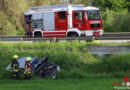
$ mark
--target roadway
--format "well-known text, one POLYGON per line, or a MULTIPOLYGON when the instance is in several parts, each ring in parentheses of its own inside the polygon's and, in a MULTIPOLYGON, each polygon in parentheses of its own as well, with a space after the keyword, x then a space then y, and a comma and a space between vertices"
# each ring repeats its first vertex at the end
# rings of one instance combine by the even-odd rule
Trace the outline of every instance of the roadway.
POLYGON ((0 41, 11 41, 9 42, 14 41, 18 41, 16 42, 23 41, 34 41, 32 42, 39 41, 48 41, 53 42, 51 41, 57 42, 62 40, 63 42, 63 40, 70 41, 75 40, 84 41, 82 40, 87 41, 93 41, 98 40, 100 42, 130 42, 130 32, 119 32, 117 33, 105 33, 101 36, 97 37, 91 37, 93 36, 89 37, 59 37, 45 38, 29 38, 22 36, 0 36, 0 41))

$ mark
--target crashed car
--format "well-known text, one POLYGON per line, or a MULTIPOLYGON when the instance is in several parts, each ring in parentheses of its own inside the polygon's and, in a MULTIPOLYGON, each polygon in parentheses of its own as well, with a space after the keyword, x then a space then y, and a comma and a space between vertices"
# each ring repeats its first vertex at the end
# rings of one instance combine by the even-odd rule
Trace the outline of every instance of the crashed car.
POLYGON ((40 60, 42 61, 38 62, 40 63, 35 66, 34 75, 42 78, 51 77, 52 79, 56 78, 56 71, 59 71, 60 69, 60 68, 57 64, 49 63, 48 60, 48 55, 47 55, 42 59, 40 60))
MULTIPOLYGON (((51 77, 49 78, 55 79, 56 77, 56 72, 58 71, 59 73, 60 69, 59 65, 52 63, 48 62, 48 55, 47 55, 45 56, 41 59, 41 60, 37 58, 31 57, 32 60, 30 61, 31 65, 31 70, 34 75, 39 77, 42 78, 51 77)), ((19 67, 22 69, 24 69, 24 66, 26 61, 26 57, 24 57, 18 60, 19 64, 19 67)), ((9 70, 10 64, 6 67, 6 70, 9 70)))

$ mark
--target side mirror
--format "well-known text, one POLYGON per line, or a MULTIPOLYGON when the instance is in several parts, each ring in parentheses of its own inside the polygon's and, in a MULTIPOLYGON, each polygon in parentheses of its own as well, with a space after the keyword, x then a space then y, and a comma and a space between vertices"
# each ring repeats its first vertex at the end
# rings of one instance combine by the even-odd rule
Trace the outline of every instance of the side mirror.
POLYGON ((82 20, 83 20, 82 16, 82 12, 80 12, 79 15, 79 19, 82 20))

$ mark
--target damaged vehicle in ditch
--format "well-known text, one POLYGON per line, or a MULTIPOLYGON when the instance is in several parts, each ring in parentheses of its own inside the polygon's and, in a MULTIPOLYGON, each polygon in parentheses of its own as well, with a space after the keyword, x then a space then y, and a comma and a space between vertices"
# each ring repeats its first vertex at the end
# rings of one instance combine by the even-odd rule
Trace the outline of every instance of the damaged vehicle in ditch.
MULTIPOLYGON (((45 56, 41 59, 35 58, 36 57, 31 57, 32 60, 30 61, 31 65, 31 70, 34 75, 41 78, 45 79, 47 77, 51 77, 49 78, 55 79, 56 77, 56 73, 60 71, 60 66, 54 63, 52 63, 48 62, 48 57, 50 56, 47 55, 45 56)), ((27 57, 24 57, 18 60, 19 64, 20 70, 23 70, 24 68, 24 67, 26 60, 27 57)), ((9 70, 10 64, 6 67, 6 70, 9 70)))

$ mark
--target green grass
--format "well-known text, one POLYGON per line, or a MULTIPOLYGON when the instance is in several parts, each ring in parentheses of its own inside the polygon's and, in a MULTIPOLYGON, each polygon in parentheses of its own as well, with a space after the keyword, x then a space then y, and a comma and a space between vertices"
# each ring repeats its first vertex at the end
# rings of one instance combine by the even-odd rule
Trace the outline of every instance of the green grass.
POLYGON ((123 78, 118 79, 112 78, 110 79, 71 79, 59 80, 61 79, 55 80, 48 80, 36 79, 27 81, 23 80, 11 81, 13 80, 0 80, 0 89, 3 90, 113 90, 112 82, 115 81, 119 82, 123 82, 123 78))
POLYGON ((89 43, 84 42, 80 43, 77 41, 73 41, 75 42, 67 42, 53 43, 55 42, 49 43, 41 43, 43 42, 37 43, 39 42, 34 43, 26 44, 25 43, 11 44, 0 43, 0 72, 1 70, 0 77, 0 89, 3 90, 11 90, 15 88, 18 90, 24 89, 24 90, 28 89, 29 90, 37 89, 43 90, 41 89, 48 90, 62 90, 60 89, 67 90, 80 90, 78 89, 84 90, 88 89, 89 90, 111 90, 112 88, 112 84, 113 80, 119 80, 124 79, 124 76, 127 75, 130 77, 130 62, 129 57, 130 59, 130 54, 124 54, 116 55, 116 54, 109 56, 105 56, 101 59, 97 58, 97 56, 93 55, 87 50, 86 45, 94 45, 89 43), (58 64, 61 68, 61 72, 57 73, 57 77, 56 80, 51 80, 49 79, 43 80, 33 76, 32 80, 27 81, 23 80, 23 73, 21 79, 21 80, 14 81, 10 80, 11 74, 10 72, 5 70, 6 66, 10 63, 14 54, 18 54, 19 58, 27 56, 38 57, 36 58, 41 58, 47 54, 49 54, 49 62, 52 62, 58 64))
POLYGON ((80 43, 77 41, 73 41, 75 42, 67 42, 53 43, 55 42, 49 43, 41 43, 43 42, 38 43, 24 44, 25 43, 11 44, 4 44, 2 43, 0 47, 1 48, 0 53, 0 69, 1 73, 0 74, 0 78, 7 78, 9 73, 10 72, 5 71, 5 67, 10 63, 13 55, 16 54, 20 57, 18 58, 29 56, 40 58, 44 57, 47 54, 49 54, 49 62, 52 62, 57 64, 60 65, 61 69, 61 72, 57 74, 59 79, 63 79, 74 78, 74 79, 79 78, 83 79, 87 77, 87 78, 100 77, 124 77, 125 73, 123 72, 129 72, 130 68, 130 62, 129 57, 130 59, 130 54, 125 54, 115 55, 117 54, 107 57, 109 56, 105 56, 101 59, 97 58, 98 57, 89 53, 86 47, 87 43, 84 42, 80 43), (98 76, 95 76, 95 72, 96 74, 98 76))
POLYGON ((85 42, 74 41, 70 42, 50 42, 52 43, 48 42, 41 42, 27 43, 19 42, 21 43, 13 43, 9 44, 11 43, 6 43, 0 42, 0 49, 17 49, 15 50, 20 49, 47 49, 51 48, 60 49, 58 48, 62 49, 60 48, 65 49, 74 49, 72 48, 80 49, 84 49, 82 50, 86 49, 86 46, 93 45, 100 45, 111 46, 109 45, 114 46, 118 46, 116 45, 123 46, 129 46, 130 44, 130 42, 124 43, 103 43, 89 42, 85 42))

